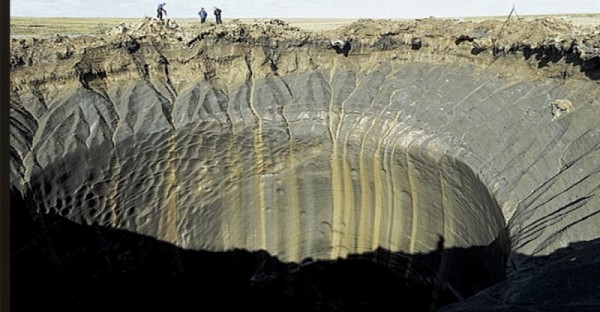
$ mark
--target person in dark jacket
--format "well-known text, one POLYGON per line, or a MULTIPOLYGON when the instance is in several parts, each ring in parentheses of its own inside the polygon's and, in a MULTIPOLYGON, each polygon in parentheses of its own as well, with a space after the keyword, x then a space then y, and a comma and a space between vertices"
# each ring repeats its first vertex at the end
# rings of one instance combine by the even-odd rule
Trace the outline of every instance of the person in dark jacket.
POLYGON ((222 24, 222 21, 221 16, 222 10, 216 7, 214 7, 214 13, 216 20, 216 24, 222 24))

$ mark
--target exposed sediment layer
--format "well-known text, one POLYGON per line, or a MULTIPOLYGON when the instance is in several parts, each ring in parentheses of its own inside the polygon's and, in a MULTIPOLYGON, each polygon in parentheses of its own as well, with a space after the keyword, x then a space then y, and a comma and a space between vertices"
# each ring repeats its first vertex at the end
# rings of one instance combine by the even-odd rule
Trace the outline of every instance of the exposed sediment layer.
MULTIPOLYGON (((82 224, 98 224, 148 235, 184 248, 217 251, 237 249, 264 250, 284 261, 300 262, 306 258, 335 259, 382 249, 409 254, 425 254, 436 250, 500 244, 490 257, 502 258, 509 254, 546 255, 571 243, 600 238, 600 201, 596 195, 600 186, 600 101, 600 28, 579 29, 559 20, 548 20, 472 23, 432 19, 401 23, 364 20, 327 33, 307 33, 279 21, 250 25, 232 23, 189 32, 173 24, 145 20, 136 25, 123 25, 100 37, 13 40, 11 48, 11 180, 13 188, 30 195, 42 213, 55 213, 82 224), (346 46, 333 46, 338 39, 346 46)), ((514 257, 514 270, 519 272, 519 262, 514 257)))

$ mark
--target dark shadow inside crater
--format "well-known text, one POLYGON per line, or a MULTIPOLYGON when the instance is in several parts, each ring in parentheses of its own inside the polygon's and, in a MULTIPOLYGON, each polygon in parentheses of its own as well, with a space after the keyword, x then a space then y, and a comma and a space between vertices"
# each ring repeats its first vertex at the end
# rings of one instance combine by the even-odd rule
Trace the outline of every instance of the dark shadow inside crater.
POLYGON ((480 247, 444 249, 441 237, 437 251, 426 254, 410 255, 381 249, 335 261, 314 261, 307 259, 300 263, 284 263, 266 252, 238 250, 219 252, 186 250, 150 237, 108 227, 81 225, 58 215, 37 213, 36 208, 27 194, 23 197, 18 191, 11 191, 11 252, 11 299, 13 311, 70 310, 101 311, 158 309, 229 310, 233 309, 281 311, 380 311, 394 306, 407 308, 412 311, 431 311, 466 298, 504 279, 507 255, 502 236, 490 245, 480 247))
POLYGON ((330 46, 336 51, 337 54, 342 54, 346 57, 348 57, 349 51, 351 50, 352 46, 349 40, 343 41, 339 40, 335 42, 330 46))
POLYGON ((565 51, 560 50, 555 47, 536 47, 538 48, 523 47, 523 55, 526 60, 533 58, 538 62, 538 68, 542 68, 547 67, 551 64, 555 64, 564 59, 566 64, 570 64, 579 67, 579 70, 592 80, 596 80, 600 79, 600 57, 596 56, 588 59, 582 59, 581 52, 571 48, 569 50, 565 51))

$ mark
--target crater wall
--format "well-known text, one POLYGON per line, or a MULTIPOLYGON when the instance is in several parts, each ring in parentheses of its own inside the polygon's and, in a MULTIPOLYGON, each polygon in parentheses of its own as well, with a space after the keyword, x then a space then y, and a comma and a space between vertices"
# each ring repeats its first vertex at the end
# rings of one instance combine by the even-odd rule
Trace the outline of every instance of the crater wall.
MULTIPOLYGON (((217 251, 240 249, 252 251, 264 250, 283 261, 300 262, 306 259, 336 259, 381 249, 409 254, 422 254, 446 248, 465 248, 499 243, 502 248, 490 257, 502 258, 510 254, 547 255, 574 242, 600 237, 599 176, 600 95, 597 48, 598 29, 568 34, 572 40, 555 38, 563 22, 543 20, 526 24, 545 40, 534 44, 522 35, 511 42, 502 42, 503 23, 478 24, 437 20, 384 24, 366 20, 329 33, 306 33, 277 21, 265 24, 217 26, 192 35, 173 24, 148 21, 116 29, 102 38, 54 38, 13 41, 11 81, 11 187, 29 195, 42 213, 57 214, 82 224, 101 225, 147 235, 186 249, 217 251), (343 52, 331 44, 340 38, 349 45, 343 52), (569 107, 555 106, 555 100, 565 100, 569 107)), ((519 271, 519 257, 511 257, 512 266, 519 271)))

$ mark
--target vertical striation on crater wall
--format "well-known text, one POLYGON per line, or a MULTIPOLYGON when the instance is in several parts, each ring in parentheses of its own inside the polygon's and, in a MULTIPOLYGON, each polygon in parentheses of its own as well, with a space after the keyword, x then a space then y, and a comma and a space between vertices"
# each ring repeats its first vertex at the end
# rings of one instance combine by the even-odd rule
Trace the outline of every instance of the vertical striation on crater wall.
MULTIPOLYGON (((229 96, 201 83, 181 92, 181 100, 173 111, 174 129, 158 108, 160 101, 145 96, 144 109, 128 110, 124 118, 106 122, 89 112, 111 103, 91 92, 79 89, 63 101, 80 103, 64 122, 41 123, 47 133, 71 134, 73 142, 53 141, 43 137, 34 154, 55 156, 51 161, 37 156, 30 180, 35 199, 45 212, 56 212, 78 222, 116 227, 159 238, 185 248, 219 251, 235 249, 266 250, 286 261, 298 262, 305 258, 332 259, 382 248, 411 253, 425 253, 436 249, 439 237, 444 237, 447 247, 484 246, 495 240, 504 227, 504 221, 495 200, 478 176, 448 152, 452 147, 440 137, 404 122, 401 108, 409 103, 389 96, 396 90, 372 90, 370 77, 364 84, 360 81, 339 107, 317 104, 332 103, 332 94, 340 91, 320 73, 296 77, 270 78, 257 81, 251 89, 243 85, 229 96), (375 103, 384 91, 388 103, 359 112, 351 111, 361 103, 375 103), (293 99, 301 98, 307 104, 304 110, 295 109, 293 99), (319 82, 316 87, 304 85, 306 77, 319 82), (107 129, 111 123, 116 125, 113 134, 93 129, 107 129), (135 135, 118 135, 133 130, 135 135), (134 113, 138 118, 128 122, 134 113)), ((137 99, 138 88, 126 89, 134 94, 125 97, 137 99)), ((395 77, 388 72, 387 80, 395 77)))

